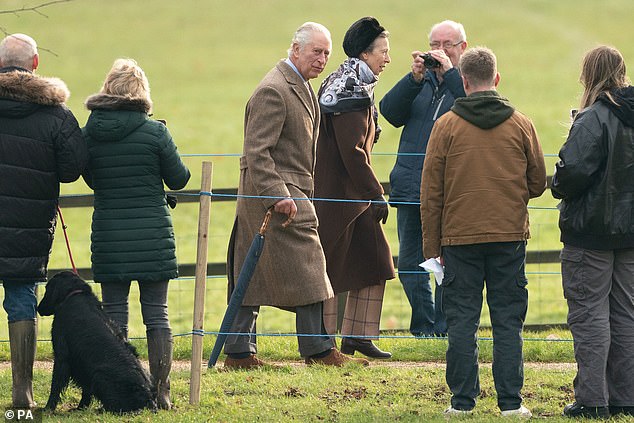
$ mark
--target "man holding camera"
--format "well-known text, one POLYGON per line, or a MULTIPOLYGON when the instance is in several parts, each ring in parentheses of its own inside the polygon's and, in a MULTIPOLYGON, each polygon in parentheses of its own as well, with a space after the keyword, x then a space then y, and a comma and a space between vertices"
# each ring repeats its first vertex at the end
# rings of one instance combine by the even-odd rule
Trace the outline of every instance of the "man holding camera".
POLYGON ((465 93, 458 66, 459 60, 468 45, 463 25, 453 21, 444 21, 432 27, 429 36, 430 51, 413 51, 412 71, 405 75, 380 101, 380 113, 395 127, 403 127, 396 163, 390 175, 390 204, 397 208, 397 227, 399 239, 399 258, 398 263, 399 277, 412 308, 410 331, 415 336, 446 335, 446 323, 440 308, 441 290, 438 286, 435 293, 435 307, 428 274, 421 273, 418 264, 423 261, 422 246, 422 231, 419 207, 421 176, 428 139, 435 121, 451 109, 456 98, 464 97, 465 93))

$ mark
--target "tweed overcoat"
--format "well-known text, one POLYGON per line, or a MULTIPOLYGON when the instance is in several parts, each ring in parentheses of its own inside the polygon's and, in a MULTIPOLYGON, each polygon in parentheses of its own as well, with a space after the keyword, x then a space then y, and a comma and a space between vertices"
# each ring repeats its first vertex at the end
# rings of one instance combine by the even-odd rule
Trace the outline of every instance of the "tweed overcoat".
POLYGON ((288 216, 274 212, 265 237, 264 249, 243 301, 244 306, 268 305, 287 308, 319 302, 334 296, 326 271, 326 262, 317 231, 317 219, 313 203, 308 200, 314 188, 313 178, 316 144, 319 127, 319 108, 314 92, 290 66, 282 60, 262 80, 247 103, 244 126, 244 148, 240 163, 240 178, 236 216, 228 253, 229 290, 232 289, 233 277, 237 277, 253 239, 260 227, 266 211, 282 197, 294 198, 298 209, 296 217, 287 228, 281 226, 288 216), (264 198, 248 198, 256 195, 264 198))
MULTIPOLYGON (((327 261, 328 274, 335 293, 361 289, 394 278, 394 267, 390 248, 380 223, 375 218, 370 202, 337 202, 316 200, 315 205, 320 224, 319 231, 321 241, 327 261)), ((315 199, 372 200, 378 198, 384 193, 382 187, 371 166, 371 153, 375 140, 375 124, 372 115, 372 108, 336 114, 330 113, 322 115, 317 152, 315 176, 315 199)))

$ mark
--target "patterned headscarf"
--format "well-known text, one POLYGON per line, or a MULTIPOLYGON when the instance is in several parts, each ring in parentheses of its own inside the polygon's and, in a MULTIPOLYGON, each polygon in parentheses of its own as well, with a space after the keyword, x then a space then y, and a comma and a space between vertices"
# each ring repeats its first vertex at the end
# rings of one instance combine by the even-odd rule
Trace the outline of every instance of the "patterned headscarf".
POLYGON ((331 74, 322 84, 319 91, 319 101, 321 112, 326 114, 331 113, 338 113, 363 110, 371 106, 376 128, 375 143, 378 138, 381 129, 378 123, 378 113, 374 104, 374 88, 379 78, 376 76, 365 62, 357 58, 347 58, 336 71, 331 74))

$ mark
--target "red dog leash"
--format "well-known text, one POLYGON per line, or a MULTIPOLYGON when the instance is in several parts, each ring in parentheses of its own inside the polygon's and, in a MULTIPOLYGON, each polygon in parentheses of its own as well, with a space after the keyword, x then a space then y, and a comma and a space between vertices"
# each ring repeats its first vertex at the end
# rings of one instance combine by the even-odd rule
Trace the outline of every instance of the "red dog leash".
POLYGON ((73 257, 67 232, 67 227, 65 224, 61 210, 61 209, 58 204, 57 208, 57 212, 60 218, 61 223, 69 255, 74 274, 78 274, 78 273, 73 257))

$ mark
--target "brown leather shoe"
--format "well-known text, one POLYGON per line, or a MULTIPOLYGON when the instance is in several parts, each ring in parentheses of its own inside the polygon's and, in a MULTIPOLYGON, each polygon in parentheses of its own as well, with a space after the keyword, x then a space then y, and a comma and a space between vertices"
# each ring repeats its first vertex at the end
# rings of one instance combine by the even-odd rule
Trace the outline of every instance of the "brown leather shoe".
POLYGON ((251 354, 251 355, 245 358, 238 359, 227 357, 224 362, 224 368, 230 370, 247 369, 253 369, 262 367, 267 366, 267 363, 259 359, 255 354, 251 354))
POLYGON ((330 353, 324 357, 318 358, 307 357, 304 362, 308 365, 319 364, 340 367, 344 366, 347 363, 355 363, 360 364, 364 366, 369 366, 369 361, 365 359, 361 358, 351 358, 343 354, 338 350, 336 348, 332 348, 330 353))

